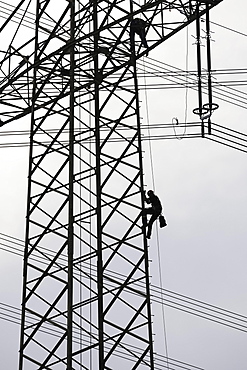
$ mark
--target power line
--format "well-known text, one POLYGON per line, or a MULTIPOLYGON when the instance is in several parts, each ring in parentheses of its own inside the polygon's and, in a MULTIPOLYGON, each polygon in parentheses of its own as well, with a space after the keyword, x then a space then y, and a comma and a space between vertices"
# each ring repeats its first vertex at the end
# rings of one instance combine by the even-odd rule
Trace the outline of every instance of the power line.
MULTIPOLYGON (((181 369, 188 370, 196 369, 199 370, 203 370, 203 369, 193 365, 171 358, 155 353, 155 370, 161 370, 167 367, 168 362, 170 369, 177 370, 181 369)), ((21 313, 21 309, 15 307, 6 303, 0 302, 0 319, 16 324, 20 325, 21 313)), ((140 348, 129 344, 124 343, 124 349, 128 351, 118 350, 116 351, 117 355, 126 359, 133 362, 133 355, 138 356, 140 352, 140 348)), ((81 338, 79 329, 74 329, 73 334, 73 342, 82 345, 86 343, 90 343, 90 335, 86 334, 84 333, 81 338)), ((43 326, 42 332, 48 335, 57 336, 57 337, 61 336, 61 332, 53 324, 47 324, 43 326)), ((27 319, 26 323, 29 325, 35 325, 37 320, 34 316, 27 312, 27 319)), ((106 348, 108 345, 106 342, 106 348)), ((91 335, 93 337, 95 336, 92 334, 91 335)))
MULTIPOLYGON (((213 141, 217 141, 218 143, 233 149, 246 153, 247 151, 247 135, 236 130, 231 129, 215 123, 211 121, 211 134, 206 134, 205 138, 213 141)), ((150 127, 144 124, 142 126, 142 141, 151 140, 155 141, 160 140, 170 140, 181 136, 173 133, 174 125, 171 121, 171 123, 156 123, 150 124, 150 127), (171 133, 167 133, 170 129, 171 133), (157 130, 157 134, 153 133, 157 130)), ((186 126, 187 132, 182 134, 181 138, 186 139, 201 138, 201 122, 189 122, 185 123, 181 122, 176 127, 184 130, 186 126)), ((28 147, 30 142, 26 141, 16 141, 14 142, 4 142, 0 143, 0 149, 28 147)), ((27 130, 19 131, 4 131, 0 132, 0 137, 5 138, 11 136, 29 136, 29 131, 27 130)), ((117 138, 111 139, 109 140, 116 143, 128 140, 128 130, 123 129, 125 132, 124 138, 117 138)), ((69 144, 67 140, 61 140, 56 144, 65 146, 69 144)), ((46 131, 51 135, 54 135, 58 132, 54 128, 46 131)), ((49 145, 51 141, 46 141, 42 140, 42 145, 49 145)), ((88 140, 88 142, 94 142, 94 136, 88 140)), ((76 134, 80 130, 75 130, 76 134)))
MULTIPOLYGON (((144 76, 145 94, 146 112, 146 116, 148 131, 148 141, 149 155, 151 174, 151 180, 154 191, 156 190, 155 187, 155 182, 154 165, 152 151, 152 147, 150 131, 150 124, 148 100, 148 96, 146 86, 145 65, 143 60, 144 76)), ((167 357, 168 357, 168 343, 167 334, 166 323, 165 308, 163 304, 162 305, 162 319, 163 323, 164 341, 165 352, 167 357)), ((157 230, 156 228, 157 246, 158 263, 159 275, 159 279, 160 285, 162 288, 162 277, 161 266, 160 247, 158 235, 157 230)), ((169 364, 167 364, 168 370, 169 370, 169 364)))
MULTIPOLYGON (((175 67, 163 62, 150 58, 146 58, 146 69, 153 77, 157 77, 161 79, 169 81, 169 83, 172 83, 174 88, 185 88, 187 87, 193 90, 197 91, 197 76, 196 72, 192 71, 187 72, 179 68, 175 67)), ((241 91, 233 88, 229 86, 224 86, 222 82, 214 81, 212 86, 214 90, 213 91, 213 97, 226 102, 240 107, 246 109, 247 107, 247 93, 241 91)), ((153 83, 150 88, 159 88, 165 87, 161 83, 157 84, 153 83)), ((202 92, 207 95, 207 85, 202 84, 202 92)), ((139 63, 139 68, 140 70, 144 67, 139 63)), ((171 88, 171 85, 169 85, 164 88, 171 88)), ((202 82, 203 84, 204 78, 202 75, 202 82)), ((214 72, 212 72, 212 77, 214 76, 214 72)), ((205 74, 205 80, 206 82, 206 72, 205 74)))
POLYGON ((241 32, 237 30, 235 30, 226 26, 219 24, 215 22, 210 21, 210 23, 222 28, 235 33, 240 35, 243 36, 247 37, 247 34, 241 32))
MULTIPOLYGON (((160 287, 156 285, 151 284, 151 296, 152 302, 166 306, 210 321, 240 331, 247 333, 247 316, 242 315, 196 299, 160 287)), ((23 255, 24 242, 20 239, 12 237, 6 234, 0 233, 0 249, 14 254, 19 256, 23 255)), ((50 260, 54 257, 54 253, 50 250, 40 247, 40 252, 36 254, 32 257, 32 260, 37 260, 37 262, 43 262, 48 259, 50 260)), ((124 281, 124 276, 118 273, 117 275, 111 271, 107 271, 105 274, 106 282, 107 280, 106 287, 110 289, 114 288, 114 283, 112 286, 112 281, 124 281)), ((96 270, 90 267, 88 263, 83 263, 84 277, 85 275, 87 281, 90 277, 88 272, 90 271, 95 279, 96 275, 96 270)), ((143 288, 143 283, 134 281, 130 283, 133 288, 130 292, 133 294, 138 294, 139 288, 143 288)), ((66 265, 66 255, 61 255, 58 260, 59 265, 63 267, 66 265)), ((81 261, 78 260, 75 265, 81 261)), ((78 275, 80 271, 77 268, 78 275)))
MULTIPOLYGON (((25 10, 21 8, 15 6, 2 1, 0 1, 0 18, 2 18, 8 20, 8 19, 12 22, 17 24, 18 25, 20 24, 20 20, 22 20, 21 26, 23 26, 33 30, 35 30, 35 24, 36 16, 34 13, 27 10, 29 6, 27 6, 25 10), (11 19, 8 18, 11 17, 11 19), (17 12, 16 10, 17 7, 17 12)), ((53 27, 55 23, 55 22, 50 19, 47 17, 43 17, 42 20, 41 24, 46 27, 53 27)), ((49 32, 47 30, 45 33, 49 32)))

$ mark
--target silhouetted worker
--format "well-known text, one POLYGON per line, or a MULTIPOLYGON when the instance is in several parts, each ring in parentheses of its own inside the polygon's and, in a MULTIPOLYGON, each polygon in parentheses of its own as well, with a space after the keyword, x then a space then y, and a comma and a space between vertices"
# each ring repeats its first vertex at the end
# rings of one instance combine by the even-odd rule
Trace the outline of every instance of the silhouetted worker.
POLYGON ((155 220, 161 215, 162 211, 162 206, 158 196, 156 196, 152 190, 147 191, 148 197, 145 196, 145 201, 149 204, 151 204, 151 207, 147 208, 145 208, 144 213, 145 217, 147 214, 151 214, 151 217, 148 224, 147 237, 149 239, 150 239, 152 230, 152 227, 155 220))
POLYGON ((147 22, 139 18, 136 18, 132 20, 130 26, 130 37, 131 53, 134 53, 135 47, 134 49, 135 41, 135 34, 138 34, 141 40, 141 45, 142 45, 147 48, 148 48, 146 37, 145 27, 147 27, 147 22))

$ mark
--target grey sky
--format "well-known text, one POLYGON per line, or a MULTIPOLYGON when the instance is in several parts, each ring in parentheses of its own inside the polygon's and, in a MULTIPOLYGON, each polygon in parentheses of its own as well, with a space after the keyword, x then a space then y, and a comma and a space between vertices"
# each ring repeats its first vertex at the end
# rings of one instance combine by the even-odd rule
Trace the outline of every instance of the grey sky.
MULTIPOLYGON (((247 297, 245 291, 247 281, 246 262, 247 255, 246 244, 247 194, 246 190, 247 170, 247 154, 213 142, 207 139, 160 140, 152 142, 152 157, 154 165, 155 189, 162 201, 168 224, 166 228, 158 231, 158 239, 155 233, 150 242, 150 269, 153 285, 160 285, 158 263, 158 245, 160 249, 163 288, 245 315, 247 311, 247 297)), ((166 307, 165 312, 168 349, 168 356, 210 370, 246 370, 247 357, 246 348, 246 334, 166 307)), ((28 149, 24 148, 1 149, 0 163, 1 181, 0 204, 0 232, 19 238, 24 240, 26 197, 28 149)), ((246 68, 246 45, 247 37, 211 24, 213 33, 212 54, 212 69, 246 68)), ((185 112, 185 89, 148 91, 148 110, 150 123, 170 123, 173 117, 178 117, 183 123, 185 112)), ((22 258, 0 250, 0 301, 20 308, 22 282, 22 258)), ((247 35, 246 18, 247 6, 245 0, 226 0, 211 11, 211 21, 241 32, 247 35)), ((0 319, 0 362, 5 369, 17 369, 19 338, 19 326, 0 319)), ((150 57, 182 69, 186 67, 186 31, 183 31, 158 49, 150 53, 150 57)), ((246 121, 246 109, 215 99, 220 108, 213 114, 212 122, 247 134, 246 121)), ((155 342, 155 351, 165 355, 164 347, 162 313, 159 305, 153 303, 155 342)), ((189 70, 195 69, 196 53, 194 44, 195 24, 189 27, 188 36, 189 70)), ((148 142, 144 142, 145 181, 148 188, 152 188, 148 142)), ((197 120, 191 110, 198 105, 196 92, 188 92, 188 122, 197 120)), ((143 123, 147 122, 146 97, 142 93, 142 103, 143 123)), ((13 124, 3 130, 21 129, 19 125, 13 124)), ((29 122, 23 122, 23 130, 29 126, 29 122)), ((241 91, 247 91, 245 85, 241 91)), ((2 143, 6 138, 0 137, 2 143)))

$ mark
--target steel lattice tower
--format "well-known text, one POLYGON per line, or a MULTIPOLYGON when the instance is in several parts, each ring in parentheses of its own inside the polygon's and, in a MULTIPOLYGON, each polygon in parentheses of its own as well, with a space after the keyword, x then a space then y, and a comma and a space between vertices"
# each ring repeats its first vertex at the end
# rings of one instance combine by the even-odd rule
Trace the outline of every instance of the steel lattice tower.
MULTIPOLYGON (((139 17, 147 21, 148 52, 208 11, 223 0, 192 1, 176 0, 171 1, 91 0, 87 1, 63 0, 32 0, 36 8, 35 25, 35 34, 25 34, 26 38, 21 45, 10 44, 1 65, 1 83, 2 125, 29 115, 31 116, 30 155, 24 264, 22 319, 19 370, 48 369, 100 369, 154 369, 152 325, 149 284, 148 247, 143 227, 142 212, 144 205, 141 133, 136 62, 147 51, 140 46, 140 40, 136 37, 135 50, 131 50, 129 33, 130 21, 139 17)), ((3 33, 26 2, 22 0, 0 29, 3 33)))

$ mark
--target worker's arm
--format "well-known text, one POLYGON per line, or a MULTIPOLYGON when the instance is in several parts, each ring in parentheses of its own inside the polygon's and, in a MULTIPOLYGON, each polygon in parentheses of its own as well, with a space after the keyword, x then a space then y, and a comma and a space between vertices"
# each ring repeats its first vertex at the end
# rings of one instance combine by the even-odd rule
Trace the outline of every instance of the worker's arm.
POLYGON ((150 204, 151 201, 150 200, 147 196, 146 198, 146 191, 144 191, 144 201, 149 204, 150 204))

